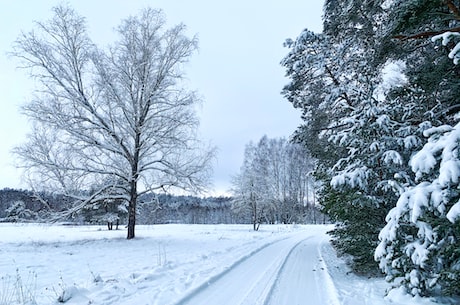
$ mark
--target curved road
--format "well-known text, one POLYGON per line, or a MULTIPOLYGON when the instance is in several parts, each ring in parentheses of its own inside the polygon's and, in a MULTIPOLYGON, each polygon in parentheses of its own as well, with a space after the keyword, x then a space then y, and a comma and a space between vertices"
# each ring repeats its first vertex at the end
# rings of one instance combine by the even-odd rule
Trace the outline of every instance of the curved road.
POLYGON ((321 244, 327 240, 324 235, 316 236, 309 236, 304 233, 295 235, 268 245, 249 256, 240 260, 227 270, 210 280, 182 300, 177 305, 282 305, 310 304, 321 305, 339 305, 334 287, 321 256, 321 244))

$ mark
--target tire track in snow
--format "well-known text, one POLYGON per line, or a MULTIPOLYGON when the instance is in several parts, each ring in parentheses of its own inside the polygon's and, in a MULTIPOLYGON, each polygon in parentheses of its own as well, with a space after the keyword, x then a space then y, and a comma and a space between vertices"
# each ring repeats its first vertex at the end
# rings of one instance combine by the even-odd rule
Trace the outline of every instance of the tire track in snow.
POLYGON ((340 305, 341 303, 339 300, 339 295, 327 266, 327 265, 322 255, 322 249, 324 245, 325 242, 329 242, 329 238, 323 238, 319 244, 318 245, 318 253, 321 263, 322 267, 324 270, 324 282, 327 288, 329 297, 330 305, 340 305))
POLYGON ((274 242, 256 250, 247 256, 241 259, 224 272, 212 278, 206 283, 199 287, 175 305, 199 305, 204 304, 215 305, 258 305, 266 304, 268 297, 272 294, 274 285, 278 281, 280 272, 286 264, 298 245, 312 238, 313 236, 305 237, 305 234, 298 234, 292 237, 274 242))
POLYGON ((285 304, 293 305, 312 304, 319 305, 323 304, 332 305, 340 305, 335 287, 329 273, 325 262, 320 251, 325 240, 323 236, 316 236, 313 238, 303 240, 293 247, 282 267, 265 304, 263 305, 281 305, 285 304))

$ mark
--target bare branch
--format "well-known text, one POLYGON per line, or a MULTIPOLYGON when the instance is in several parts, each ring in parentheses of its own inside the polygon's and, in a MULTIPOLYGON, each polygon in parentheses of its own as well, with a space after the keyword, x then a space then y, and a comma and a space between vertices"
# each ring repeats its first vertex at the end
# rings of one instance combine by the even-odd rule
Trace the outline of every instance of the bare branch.
POLYGON ((453 0, 446 0, 446 3, 449 8, 449 9, 454 15, 457 20, 460 20, 460 9, 451 1, 453 0))

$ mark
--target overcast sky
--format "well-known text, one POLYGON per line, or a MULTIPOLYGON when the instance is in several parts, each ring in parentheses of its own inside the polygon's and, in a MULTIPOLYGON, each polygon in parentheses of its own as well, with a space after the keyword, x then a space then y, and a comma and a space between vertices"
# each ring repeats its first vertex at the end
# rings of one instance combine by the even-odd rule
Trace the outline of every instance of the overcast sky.
MULTIPOLYGON (((300 112, 296 110, 281 96, 280 91, 288 81, 284 76, 284 71, 279 63, 289 50, 282 46, 286 38, 295 38, 305 28, 320 33, 323 0, 234 0, 229 1, 201 0, 71 0, 66 2, 87 19, 90 36, 97 45, 105 46, 115 39, 114 29, 124 17, 137 14, 141 9, 149 6, 163 9, 169 24, 173 25, 183 22, 187 27, 190 35, 198 34, 199 40, 199 52, 194 55, 186 69, 189 88, 198 91, 204 101, 199 113, 201 120, 200 132, 203 139, 218 147, 218 158, 214 168, 214 194, 222 194, 231 187, 231 177, 238 172, 243 160, 244 146, 250 141, 257 141, 265 134, 270 137, 289 137, 300 123, 300 112)), ((20 106, 29 100, 34 85, 25 71, 16 68, 18 61, 6 55, 21 31, 31 31, 34 20, 42 21, 51 17, 51 8, 63 1, 49 0, 0 0, 0 106, 0 188, 28 188, 20 179, 21 172, 14 167, 15 161, 11 151, 13 147, 23 143, 29 128, 27 119, 20 114, 20 106)))

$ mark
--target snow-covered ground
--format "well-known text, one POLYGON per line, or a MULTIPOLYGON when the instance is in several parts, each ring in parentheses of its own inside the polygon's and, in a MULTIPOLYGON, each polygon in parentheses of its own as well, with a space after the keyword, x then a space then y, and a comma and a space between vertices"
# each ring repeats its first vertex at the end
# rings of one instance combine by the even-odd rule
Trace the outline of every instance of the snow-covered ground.
POLYGON ((212 305, 265 304, 269 305, 296 304, 331 305, 436 304, 426 300, 414 299, 394 292, 391 298, 385 297, 385 292, 389 285, 380 279, 367 279, 351 274, 341 259, 337 258, 326 233, 332 226, 297 225, 291 226, 280 225, 264 226, 257 232, 252 231, 250 225, 172 225, 138 226, 135 240, 125 240, 125 230, 108 231, 103 227, 24 224, 0 224, 0 305, 27 304, 105 304, 212 305))

